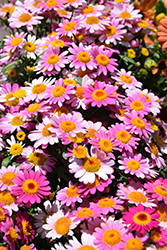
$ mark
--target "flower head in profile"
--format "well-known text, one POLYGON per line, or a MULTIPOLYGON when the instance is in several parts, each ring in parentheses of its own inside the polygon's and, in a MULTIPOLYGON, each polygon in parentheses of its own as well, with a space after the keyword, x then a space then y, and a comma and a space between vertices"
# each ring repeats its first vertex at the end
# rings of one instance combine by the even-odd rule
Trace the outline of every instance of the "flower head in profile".
POLYGON ((146 209, 142 204, 138 204, 138 206, 136 207, 130 207, 129 210, 124 212, 123 218, 122 218, 126 225, 127 224, 128 224, 131 230, 134 231, 140 231, 142 235, 143 234, 148 231, 149 231, 153 228, 159 227, 158 226, 159 222, 156 220, 159 216, 159 215, 155 210, 148 207, 146 209))
POLYGON ((13 193, 16 197, 17 195, 17 200, 19 203, 23 203, 22 202, 29 206, 30 205, 36 203, 34 202, 40 203, 44 195, 49 195, 49 190, 51 189, 49 185, 49 182, 44 175, 41 175, 39 171, 33 172, 35 171, 31 170, 29 172, 25 170, 23 174, 20 173, 18 176, 13 179, 13 183, 15 184, 12 188, 12 195, 13 193))

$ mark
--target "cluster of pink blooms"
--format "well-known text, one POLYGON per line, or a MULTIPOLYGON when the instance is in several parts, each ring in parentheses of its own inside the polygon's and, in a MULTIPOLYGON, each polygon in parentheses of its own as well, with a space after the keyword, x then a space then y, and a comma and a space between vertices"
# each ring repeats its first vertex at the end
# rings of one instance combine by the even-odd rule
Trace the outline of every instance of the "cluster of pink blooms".
POLYGON ((161 107, 158 96, 142 87, 142 82, 138 81, 133 72, 120 67, 119 61, 120 47, 126 49, 131 48, 131 43, 138 32, 151 34, 151 21, 143 19, 142 14, 132 6, 129 0, 104 0, 88 2, 84 0, 24 0, 23 4, 18 0, 14 4, 3 4, 0 8, 0 18, 7 18, 9 29, 13 30, 11 35, 7 35, 3 40, 4 45, 0 52, 0 67, 2 71, 0 75, 0 148, 1 152, 0 185, 0 243, 0 249, 12 249, 31 250, 41 249, 66 250, 167 250, 167 179, 163 178, 159 173, 167 167, 163 156, 167 153, 167 124, 159 118, 161 107), (13 68, 19 66, 28 76, 24 83, 13 68), (41 35, 40 31, 44 28, 47 35, 41 35), (10 70, 17 74, 12 76, 10 70), (9 69, 6 75, 5 68, 9 69))

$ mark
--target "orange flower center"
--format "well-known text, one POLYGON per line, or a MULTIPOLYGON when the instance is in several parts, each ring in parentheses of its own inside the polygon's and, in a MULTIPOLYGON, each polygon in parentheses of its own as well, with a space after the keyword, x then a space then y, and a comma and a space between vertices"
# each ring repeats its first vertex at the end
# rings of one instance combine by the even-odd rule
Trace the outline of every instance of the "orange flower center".
POLYGON ((5 185, 9 186, 14 185, 12 181, 17 175, 15 173, 11 172, 7 172, 3 174, 2 174, 1 178, 1 182, 5 185))
POLYGON ((0 192, 0 202, 2 202, 4 206, 13 204, 14 203, 16 199, 14 195, 12 195, 9 191, 5 190, 5 191, 0 192))
POLYGON ((117 132, 116 135, 116 139, 120 141, 122 141, 123 145, 124 144, 128 143, 131 139, 131 134, 130 136, 129 132, 122 130, 121 130, 117 132))
POLYGON ((127 165, 127 167, 131 170, 132 170, 136 171, 140 169, 140 163, 138 161, 134 160, 129 160, 126 165, 127 165))
POLYGON ((85 20, 86 24, 92 25, 97 24, 101 23, 100 22, 100 21, 97 17, 93 16, 92 16, 90 17, 89 17, 85 20))
POLYGON ((64 235, 68 233, 70 229, 70 226, 72 222, 71 219, 64 217, 62 217, 58 219, 54 224, 54 230, 59 234, 64 235))
POLYGON ((18 20, 21 22, 25 23, 30 21, 32 17, 33 16, 27 13, 24 13, 20 15, 18 20))
POLYGON ((91 59, 90 54, 88 52, 82 51, 78 53, 77 56, 78 61, 82 62, 83 63, 88 63, 91 59))
POLYGON ((136 191, 133 191, 131 192, 127 195, 129 199, 136 203, 143 203, 147 202, 147 199, 145 195, 140 192, 136 191))
POLYGON ((103 242, 109 246, 112 246, 110 247, 117 245, 121 240, 121 234, 118 230, 114 229, 109 229, 107 230, 103 233, 103 234, 102 238, 103 242))
POLYGON ((109 64, 109 58, 104 54, 100 54, 96 56, 96 61, 97 61, 99 65, 106 66, 109 64))
POLYGON ((39 189, 39 185, 38 184, 35 180, 31 179, 29 179, 25 181, 24 182, 22 186, 23 192, 26 194, 32 195, 33 194, 37 194, 39 189))
POLYGON ((76 27, 76 23, 72 22, 69 22, 64 25, 64 30, 67 32, 72 30, 76 27))
POLYGON ((79 196, 78 192, 76 191, 78 191, 78 187, 74 185, 70 186, 65 192, 66 196, 69 198, 71 198, 79 196))

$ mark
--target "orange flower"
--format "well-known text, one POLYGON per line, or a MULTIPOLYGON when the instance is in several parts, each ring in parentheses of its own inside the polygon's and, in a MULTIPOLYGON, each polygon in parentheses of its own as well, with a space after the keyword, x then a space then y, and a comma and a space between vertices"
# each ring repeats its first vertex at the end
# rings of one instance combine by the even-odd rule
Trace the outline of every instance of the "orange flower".
POLYGON ((160 44, 161 46, 162 44, 162 49, 167 49, 167 16, 165 16, 161 21, 160 23, 162 24, 158 26, 159 33, 158 31, 157 34, 159 37, 158 36, 158 40, 160 44))

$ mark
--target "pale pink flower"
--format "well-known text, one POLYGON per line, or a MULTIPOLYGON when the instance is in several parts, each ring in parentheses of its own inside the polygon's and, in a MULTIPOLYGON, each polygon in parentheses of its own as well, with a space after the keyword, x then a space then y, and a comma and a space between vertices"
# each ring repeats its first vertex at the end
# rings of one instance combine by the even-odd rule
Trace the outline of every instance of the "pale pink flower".
POLYGON ((59 24, 59 28, 56 29, 56 35, 68 35, 66 36, 71 37, 77 33, 79 29, 81 29, 80 19, 75 19, 73 16, 70 20, 70 22, 68 19, 64 20, 60 23, 59 24))

